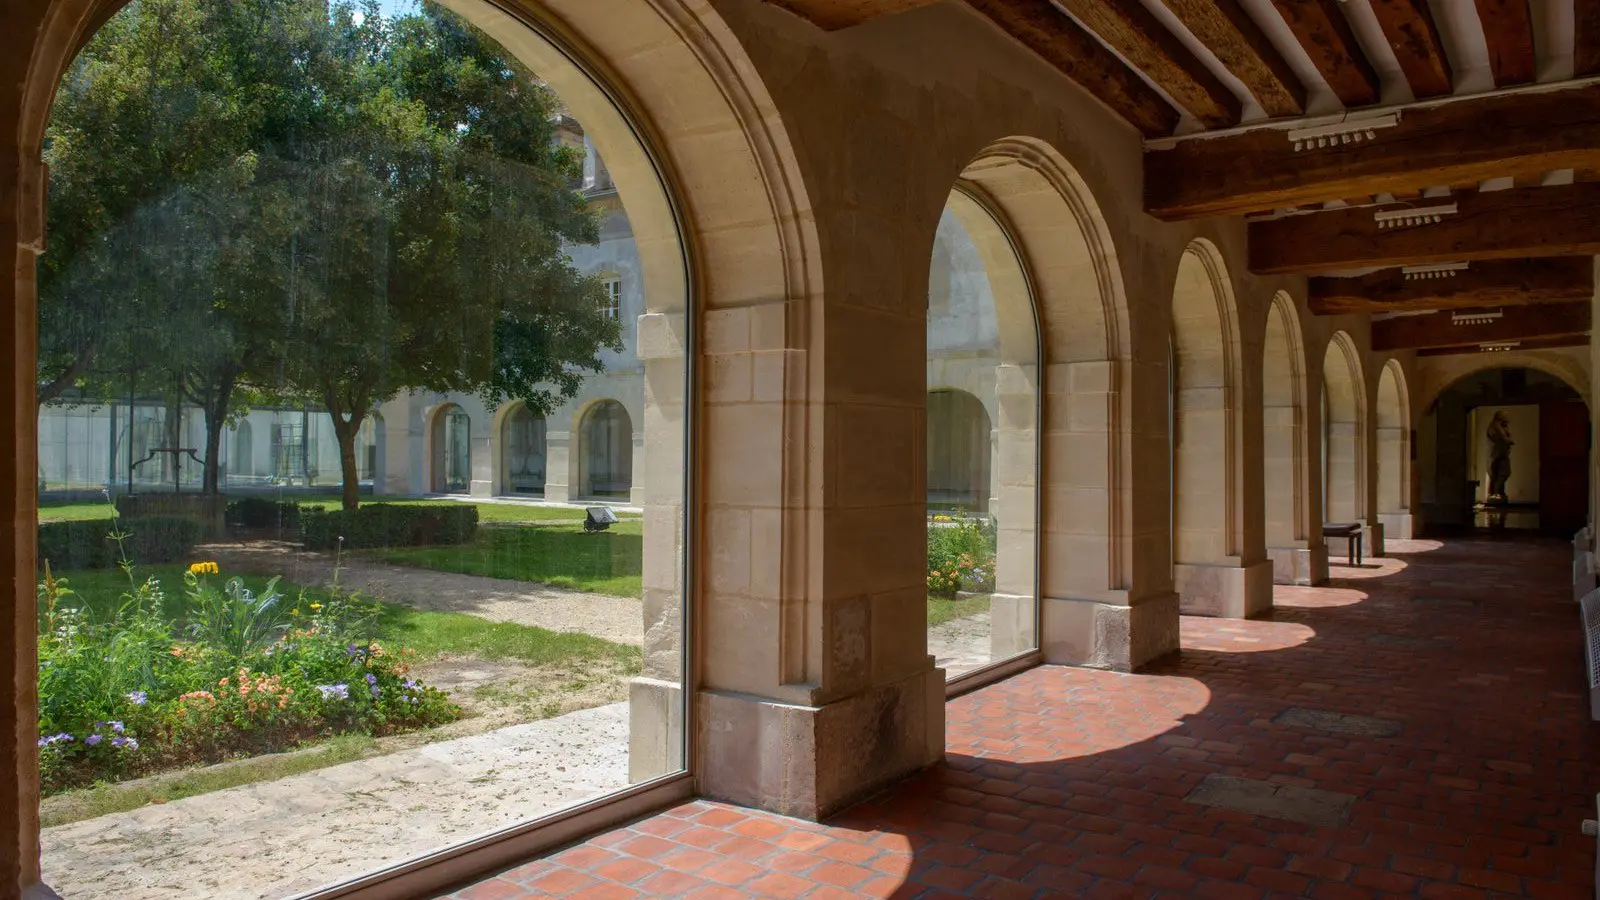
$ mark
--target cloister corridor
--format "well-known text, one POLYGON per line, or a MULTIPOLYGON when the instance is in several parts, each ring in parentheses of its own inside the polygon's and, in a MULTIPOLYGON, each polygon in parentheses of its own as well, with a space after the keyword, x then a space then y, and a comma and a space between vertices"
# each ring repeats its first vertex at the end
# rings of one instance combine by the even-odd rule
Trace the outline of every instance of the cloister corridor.
POLYGON ((1585 898, 1593 896, 1593 839, 1579 834, 1579 822, 1591 815, 1597 739, 1585 716, 1581 637, 1571 624, 1570 587, 1560 575, 1571 549, 1561 541, 1390 540, 1387 557, 1357 569, 1337 564, 1326 587, 1275 587, 1273 611, 1254 621, 1184 617, 1181 653, 1136 675, 1042 666, 949 702, 946 762, 818 825, 710 801, 682 804, 458 890, 451 898, 843 897, 1273 897, 1585 898), (1354 796, 1342 823, 1317 826, 1199 805, 1185 799, 1208 776, 1231 776, 1354 796), (1279 721, 1288 710, 1351 714, 1390 723, 1389 733, 1332 731, 1279 721))

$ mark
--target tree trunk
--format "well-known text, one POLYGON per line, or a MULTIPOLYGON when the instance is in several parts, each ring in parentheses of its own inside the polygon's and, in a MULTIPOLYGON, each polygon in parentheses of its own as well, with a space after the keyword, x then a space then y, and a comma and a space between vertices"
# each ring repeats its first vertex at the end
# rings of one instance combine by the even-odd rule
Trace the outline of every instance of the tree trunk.
POLYGON ((338 442, 342 480, 342 507, 347 510, 353 510, 359 507, 359 477, 356 454, 356 442, 366 413, 364 409, 352 412, 348 419, 338 411, 336 404, 328 403, 328 410, 338 442))
POLYGON ((49 381, 38 386, 36 393, 36 404, 40 408, 59 397, 81 377, 88 370, 89 354, 83 352, 66 369, 49 381))
POLYGON ((220 494, 220 455, 222 432, 225 425, 235 383, 235 376, 230 366, 219 374, 217 382, 209 387, 204 395, 197 397, 202 408, 207 432, 203 469, 202 493, 209 495, 220 494))

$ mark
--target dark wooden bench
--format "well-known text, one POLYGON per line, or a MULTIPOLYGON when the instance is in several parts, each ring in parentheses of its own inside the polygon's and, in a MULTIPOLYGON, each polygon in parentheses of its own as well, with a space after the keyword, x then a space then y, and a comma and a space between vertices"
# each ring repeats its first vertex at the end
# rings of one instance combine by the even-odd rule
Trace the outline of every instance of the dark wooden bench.
POLYGON ((1360 522, 1352 523, 1324 523, 1323 528, 1323 537, 1328 538, 1344 538, 1348 540, 1347 558, 1356 566, 1361 565, 1363 548, 1364 528, 1360 522))

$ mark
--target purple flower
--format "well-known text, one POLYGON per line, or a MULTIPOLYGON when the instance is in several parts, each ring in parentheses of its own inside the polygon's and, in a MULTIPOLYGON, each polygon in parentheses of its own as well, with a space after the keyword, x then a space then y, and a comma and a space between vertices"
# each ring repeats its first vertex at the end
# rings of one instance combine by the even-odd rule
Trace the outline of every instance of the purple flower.
POLYGON ((127 699, 137 705, 144 705, 148 700, 147 692, 140 690, 135 690, 126 695, 127 699))
MULTIPOLYGON (((85 741, 86 745, 91 747, 96 746, 101 743, 103 739, 103 735, 96 733, 86 737, 85 741)), ((121 741, 121 738, 116 739, 121 741)))
POLYGON ((369 688, 372 698, 378 698, 381 694, 381 689, 375 686, 369 688))
POLYGON ((402 687, 406 690, 413 690, 419 687, 419 683, 414 679, 408 679, 403 680, 402 687))
POLYGON ((377 678, 373 673, 369 673, 365 675, 365 679, 370 686, 375 686, 377 683, 377 678))
POLYGON ((112 721, 108 723, 112 731, 118 734, 122 734, 124 731, 124 724, 120 721, 112 721))
POLYGON ((112 746, 120 749, 135 750, 139 748, 138 742, 133 737, 127 737, 119 736, 112 739, 112 746))
POLYGON ((331 685, 319 685, 318 689, 321 693, 324 700, 336 699, 341 700, 348 699, 348 686, 344 682, 331 685))
POLYGON ((68 733, 59 733, 54 735, 40 738, 37 745, 41 748, 48 747, 60 743, 73 741, 74 737, 68 733))

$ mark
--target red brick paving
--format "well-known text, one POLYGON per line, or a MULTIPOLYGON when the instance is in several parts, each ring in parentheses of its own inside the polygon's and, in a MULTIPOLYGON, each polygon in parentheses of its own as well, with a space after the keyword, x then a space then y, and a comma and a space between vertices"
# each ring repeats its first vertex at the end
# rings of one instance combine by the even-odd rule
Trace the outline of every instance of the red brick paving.
POLYGON ((1248 622, 1184 618, 1181 654, 1138 676, 1042 666, 948 705, 948 762, 820 825, 703 801, 681 805, 463 889, 450 898, 568 897, 989 898, 1299 897, 1362 900, 1382 897, 1592 899, 1596 842, 1578 832, 1600 786, 1600 726, 1587 721, 1581 644, 1568 584, 1569 552, 1564 543, 1391 542, 1410 551, 1366 570, 1337 567, 1327 588, 1279 588, 1271 618, 1248 622), (1354 794, 1358 798, 1344 826, 1323 828, 1190 804, 1183 797, 1210 772, 1354 794), (1291 728, 1271 721, 1288 706, 1357 714, 1402 722, 1399 737, 1367 737, 1291 728), (1418 603, 1413 597, 1471 598, 1473 607, 1418 603))

